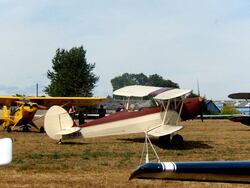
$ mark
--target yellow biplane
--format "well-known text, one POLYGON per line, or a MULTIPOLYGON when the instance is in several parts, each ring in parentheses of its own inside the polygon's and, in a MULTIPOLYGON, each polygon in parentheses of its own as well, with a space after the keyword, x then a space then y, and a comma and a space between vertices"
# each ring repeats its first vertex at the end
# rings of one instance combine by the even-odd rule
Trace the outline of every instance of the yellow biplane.
POLYGON ((54 105, 69 106, 96 106, 97 104, 106 100, 105 98, 95 97, 25 97, 5 96, 0 96, 0 104, 2 107, 2 113, 0 116, 0 125, 9 132, 16 129, 17 127, 23 129, 23 131, 27 131, 31 125, 32 126, 41 132, 45 131, 44 130, 43 126, 39 127, 34 122, 34 118, 36 113, 38 109, 46 109, 54 105))

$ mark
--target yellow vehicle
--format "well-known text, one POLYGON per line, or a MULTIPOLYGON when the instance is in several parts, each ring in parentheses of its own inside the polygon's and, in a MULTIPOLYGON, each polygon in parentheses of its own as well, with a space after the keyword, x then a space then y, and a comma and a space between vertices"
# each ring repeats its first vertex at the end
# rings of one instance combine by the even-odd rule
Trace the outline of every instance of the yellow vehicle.
POLYGON ((34 118, 36 113, 38 109, 46 109, 54 105, 69 106, 95 106, 96 104, 106 100, 105 98, 95 97, 24 97, 4 96, 0 96, 0 104, 2 107, 2 113, 0 116, 0 125, 3 125, 4 129, 5 129, 9 132, 18 128, 20 128, 24 131, 28 131, 30 127, 35 127, 38 131, 43 132, 44 130, 43 126, 37 126, 34 122, 34 118))

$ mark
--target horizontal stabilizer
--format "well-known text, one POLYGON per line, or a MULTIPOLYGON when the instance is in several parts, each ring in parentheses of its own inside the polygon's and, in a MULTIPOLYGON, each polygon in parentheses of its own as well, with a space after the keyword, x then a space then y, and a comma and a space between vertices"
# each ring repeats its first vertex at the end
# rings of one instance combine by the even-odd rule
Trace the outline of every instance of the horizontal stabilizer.
POLYGON ((162 125, 148 132, 149 135, 157 137, 168 135, 176 132, 182 129, 183 127, 184 126, 176 125, 162 125))
POLYGON ((61 130, 55 134, 59 135, 66 135, 74 133, 80 131, 81 128, 79 127, 72 127, 70 128, 61 130))

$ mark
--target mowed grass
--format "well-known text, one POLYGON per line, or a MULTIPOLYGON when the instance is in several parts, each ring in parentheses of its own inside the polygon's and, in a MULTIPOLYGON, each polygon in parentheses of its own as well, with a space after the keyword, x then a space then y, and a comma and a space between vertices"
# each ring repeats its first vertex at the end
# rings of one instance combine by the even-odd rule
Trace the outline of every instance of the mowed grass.
MULTIPOLYGON (((144 134, 115 136, 111 137, 87 139, 85 140, 81 139, 73 140, 64 144, 58 145, 45 134, 35 133, 23 133, 17 132, 7 133, 1 130, 0 137, 11 137, 13 140, 13 160, 11 164, 7 166, 0 167, 0 187, 123 187, 202 187, 206 188, 229 187, 250 187, 246 184, 239 184, 183 181, 157 180, 128 180, 130 174, 139 164, 144 143, 144 134)), ((184 138, 185 142, 183 148, 171 148, 162 146, 153 138, 153 142, 161 161, 181 161, 214 160, 248 160, 250 152, 250 127, 224 120, 207 120, 203 122, 196 120, 182 123, 186 126, 180 133, 184 138)))

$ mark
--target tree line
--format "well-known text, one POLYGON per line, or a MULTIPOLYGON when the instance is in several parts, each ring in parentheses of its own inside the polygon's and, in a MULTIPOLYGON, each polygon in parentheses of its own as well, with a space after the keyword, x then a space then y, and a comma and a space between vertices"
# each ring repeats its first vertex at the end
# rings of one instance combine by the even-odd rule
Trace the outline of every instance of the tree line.
MULTIPOLYGON (((46 88, 45 86, 44 92, 50 96, 93 96, 93 90, 100 77, 94 74, 95 63, 88 63, 86 57, 86 50, 84 50, 83 45, 79 47, 74 47, 69 50, 61 49, 60 48, 56 50, 56 53, 52 60, 52 70, 47 70, 47 77, 50 81, 50 83, 46 88)), ((132 85, 146 85, 151 86, 164 87, 179 88, 178 84, 168 79, 165 79, 161 76, 157 74, 153 74, 148 76, 142 73, 137 74, 129 73, 125 73, 110 80, 114 91, 115 90, 125 86, 132 85)))

